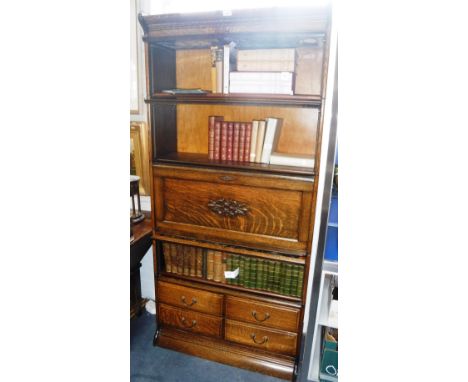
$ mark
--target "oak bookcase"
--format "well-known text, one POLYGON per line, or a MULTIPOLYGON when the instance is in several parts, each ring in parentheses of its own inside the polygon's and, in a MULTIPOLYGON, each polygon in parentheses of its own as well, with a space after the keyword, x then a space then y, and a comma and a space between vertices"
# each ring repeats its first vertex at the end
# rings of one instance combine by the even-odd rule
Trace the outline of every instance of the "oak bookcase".
POLYGON ((148 115, 151 127, 150 136, 152 219, 157 318, 154 344, 208 359, 291 380, 295 377, 302 335, 318 179, 325 93, 329 53, 330 8, 314 8, 238 10, 225 17, 222 12, 144 16, 138 16, 144 35, 146 62, 148 115), (162 90, 178 88, 211 89, 211 47, 224 45, 234 41, 238 49, 259 49, 292 48, 310 55, 297 56, 301 94, 288 95, 268 94, 165 94, 162 90), (283 123, 277 149, 280 153, 312 155, 316 158, 314 167, 308 168, 255 163, 208 160, 208 117, 212 115, 219 115, 230 121, 249 121, 271 117, 282 118, 283 123), (223 254, 223 270, 233 270, 239 259, 250 265, 243 281, 213 280, 205 274, 212 253, 223 254), (197 263, 193 256, 202 256, 203 274, 186 272, 177 261, 197 263))

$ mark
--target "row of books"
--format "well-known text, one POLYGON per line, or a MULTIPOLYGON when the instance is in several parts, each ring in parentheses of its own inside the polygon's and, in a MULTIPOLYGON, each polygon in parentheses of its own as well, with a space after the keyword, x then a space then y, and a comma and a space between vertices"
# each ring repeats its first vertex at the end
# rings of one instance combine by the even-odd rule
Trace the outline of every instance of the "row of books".
POLYGON ((302 293, 304 270, 303 266, 265 259, 239 255, 231 254, 227 259, 227 269, 235 269, 239 268, 239 277, 226 280, 228 284, 242 286, 246 288, 261 289, 289 296, 301 297, 302 293))
POLYGON ((212 92, 228 94, 231 93, 254 93, 285 94, 292 95, 293 91, 295 60, 295 49, 268 49, 246 50, 237 50, 232 42, 221 47, 215 46, 211 47, 211 72, 212 92))
POLYGON ((301 297, 302 293, 304 267, 300 265, 295 265, 282 262, 212 250, 178 244, 163 242, 164 270, 169 273, 201 278, 231 285, 237 285, 245 288, 265 290, 289 296, 301 297), (237 275, 232 278, 232 274, 237 275))
POLYGON ((233 161, 238 162, 251 162, 280 165, 307 167, 314 167, 314 156, 288 154, 284 154, 276 152, 281 130, 283 120, 280 118, 269 117, 264 120, 254 120, 250 122, 224 121, 224 116, 209 116, 208 123, 208 156, 209 160, 233 161))

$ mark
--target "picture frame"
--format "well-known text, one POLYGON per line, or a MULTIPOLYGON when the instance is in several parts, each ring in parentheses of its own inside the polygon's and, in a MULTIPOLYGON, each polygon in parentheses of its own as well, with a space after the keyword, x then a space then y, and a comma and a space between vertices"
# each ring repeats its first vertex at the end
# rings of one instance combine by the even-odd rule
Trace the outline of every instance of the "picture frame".
POLYGON ((130 122, 130 174, 140 176, 140 181, 139 185, 140 189, 140 195, 150 195, 150 179, 149 172, 150 174, 149 161, 149 148, 147 140, 148 138, 148 125, 144 122, 130 122))

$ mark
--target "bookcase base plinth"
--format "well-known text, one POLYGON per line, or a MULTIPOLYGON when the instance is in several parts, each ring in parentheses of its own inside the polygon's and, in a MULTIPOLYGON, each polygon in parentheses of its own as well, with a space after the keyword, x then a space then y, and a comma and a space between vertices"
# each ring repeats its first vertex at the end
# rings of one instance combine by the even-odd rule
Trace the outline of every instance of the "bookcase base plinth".
POLYGON ((294 371, 295 363, 294 358, 278 355, 278 356, 237 345, 221 340, 195 335, 171 328, 166 327, 161 329, 156 340, 156 346, 166 348, 213 361, 253 371, 287 380, 292 380, 294 371))

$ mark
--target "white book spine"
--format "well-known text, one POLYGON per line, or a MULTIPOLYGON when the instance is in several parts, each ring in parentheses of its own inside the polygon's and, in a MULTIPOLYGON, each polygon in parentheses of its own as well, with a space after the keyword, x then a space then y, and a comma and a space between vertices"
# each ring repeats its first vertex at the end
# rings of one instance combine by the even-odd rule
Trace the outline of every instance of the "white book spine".
POLYGON ((312 158, 303 158, 291 156, 283 155, 279 155, 272 154, 270 157, 270 164, 279 165, 291 166, 302 167, 308 167, 310 168, 314 166, 314 159, 312 158))
POLYGON ((228 45, 224 45, 223 58, 223 93, 225 94, 229 94, 229 90, 230 70, 230 46, 228 45))
POLYGON ((265 138, 263 146, 261 162, 264 163, 268 164, 270 162, 270 158, 273 144, 273 142, 275 135, 277 123, 277 119, 275 118, 267 118, 266 130, 265 134, 265 138))
POLYGON ((250 162, 255 162, 256 157, 257 139, 258 132, 259 122, 258 120, 254 120, 252 123, 251 141, 250 156, 250 162))

